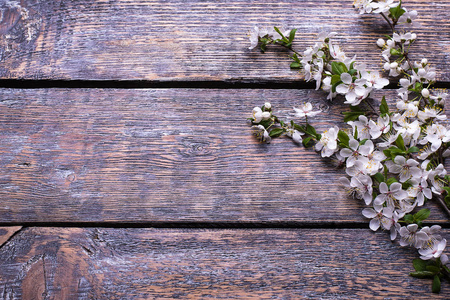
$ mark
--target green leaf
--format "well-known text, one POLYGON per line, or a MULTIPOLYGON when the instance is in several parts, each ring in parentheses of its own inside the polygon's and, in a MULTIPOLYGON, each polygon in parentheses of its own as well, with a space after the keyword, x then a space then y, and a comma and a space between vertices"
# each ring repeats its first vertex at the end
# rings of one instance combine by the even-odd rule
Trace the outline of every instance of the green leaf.
POLYGON ((342 73, 339 70, 338 66, 338 62, 333 61, 331 64, 332 68, 332 74, 336 75, 340 75, 342 73))
POLYGON ((436 266, 432 265, 427 265, 426 267, 426 271, 429 271, 435 273, 433 274, 438 274, 440 272, 440 268, 436 266))
POLYGON ((332 67, 332 74, 336 74, 340 75, 340 74, 348 72, 348 70, 345 64, 341 62, 338 62, 334 61, 331 63, 332 67))
POLYGON ((350 69, 354 69, 353 68, 355 61, 352 61, 350 65, 350 69))
POLYGON ((395 156, 399 155, 403 155, 406 153, 400 149, 396 147, 391 147, 390 149, 389 147, 390 154, 391 152, 391 157, 394 158, 395 158, 395 156))
POLYGON ((349 142, 350 138, 349 138, 348 134, 341 130, 339 130, 338 134, 338 138, 342 145, 346 146, 345 147, 349 148, 349 142))
POLYGON ((344 116, 344 122, 346 122, 358 120, 358 119, 360 115, 364 115, 364 112, 358 112, 353 111, 349 112, 342 112, 342 113, 344 116))
POLYGON ((430 214, 430 210, 428 209, 422 209, 415 214, 414 215, 414 220, 418 221, 422 221, 428 218, 430 214))
POLYGON ((291 57, 295 62, 300 63, 301 62, 297 55, 297 54, 294 53, 292 57, 291 57))
POLYGON ((403 219, 404 219, 407 224, 411 224, 414 223, 414 217, 410 214, 406 214, 408 215, 405 215, 403 219))
POLYGON ((434 273, 429 271, 414 271, 416 272, 411 272, 409 275, 413 277, 420 278, 432 278, 434 275, 434 273))
POLYGON ((336 75, 332 75, 331 78, 331 84, 333 85, 337 83, 341 82, 340 75, 334 74, 336 75))
POLYGON ((445 186, 441 187, 446 191, 449 196, 450 193, 450 187, 445 186))
POLYGON ((405 12, 405 10, 401 8, 401 2, 398 6, 390 8, 390 15, 396 20, 398 20, 405 12))
POLYGON ((280 37, 281 35, 283 41, 287 43, 288 42, 290 41, 283 35, 283 34, 275 25, 274 27, 275 31, 280 34, 280 37))
POLYGON ((385 96, 383 96, 380 106, 380 110, 381 114, 388 114, 389 112, 389 108, 386 101, 385 96))
POLYGON ((285 131, 284 129, 280 128, 275 128, 271 130, 269 134, 270 137, 278 137, 282 135, 285 131))
POLYGON ((261 52, 264 53, 265 52, 267 47, 265 46, 268 44, 264 43, 261 43, 260 48, 261 52))
MULTIPOLYGON (((415 258, 417 259, 413 259, 413 265, 415 270, 418 271, 426 271, 426 268, 428 264, 428 261, 420 259, 421 258, 415 258)), ((413 217, 410 215, 409 215, 409 216, 413 217)))
POLYGON ((357 74, 357 70, 355 69, 350 69, 348 73, 353 76, 356 72, 357 74))
POLYGON ((303 133, 306 133, 306 131, 305 127, 297 124, 292 121, 291 124, 292 127, 295 127, 293 128, 303 133))
POLYGON ((290 31, 289 38, 289 42, 292 42, 294 40, 297 29, 293 29, 290 31))
POLYGON ((398 182, 396 178, 392 177, 390 178, 388 178, 386 182, 386 183, 389 187, 392 183, 397 182, 398 182))
POLYGON ((383 151, 384 155, 388 158, 392 158, 392 155, 390 149, 386 149, 384 150, 383 151))
POLYGON ((320 139, 320 138, 316 131, 314 127, 309 124, 307 124, 305 132, 306 133, 318 140, 320 139))
POLYGON ((302 140, 303 145, 307 148, 311 146, 307 144, 312 140, 312 137, 308 137, 302 140))
POLYGON ((420 92, 423 88, 423 87, 422 83, 418 82, 417 83, 416 81, 415 86, 413 91, 415 91, 420 94, 420 92))
POLYGON ((407 152, 408 154, 411 153, 416 153, 420 151, 420 149, 418 147, 414 146, 410 148, 409 148, 407 152))
POLYGON ((406 148, 405 147, 403 138, 401 134, 399 134, 395 142, 395 143, 399 149, 403 150, 401 151, 406 151, 406 148))
POLYGON ((405 190, 406 190, 412 186, 413 186, 411 182, 410 181, 409 179, 408 181, 407 181, 403 183, 402 184, 402 189, 405 190))
POLYGON ((447 195, 444 199, 444 201, 448 208, 449 206, 450 208, 450 195, 447 195))
POLYGON ((440 279, 438 275, 435 275, 433 280, 432 287, 432 292, 435 293, 439 293, 441 288, 441 284, 440 279))
POLYGON ((390 54, 394 56, 398 56, 402 54, 403 53, 399 50, 393 48, 391 49, 390 50, 390 54))
POLYGON ((380 173, 377 173, 374 175, 373 176, 377 182, 378 181, 380 183, 385 181, 385 180, 384 176, 380 173))
POLYGON ((301 64, 296 62, 292 62, 290 65, 290 68, 295 69, 299 69, 301 68, 301 64))

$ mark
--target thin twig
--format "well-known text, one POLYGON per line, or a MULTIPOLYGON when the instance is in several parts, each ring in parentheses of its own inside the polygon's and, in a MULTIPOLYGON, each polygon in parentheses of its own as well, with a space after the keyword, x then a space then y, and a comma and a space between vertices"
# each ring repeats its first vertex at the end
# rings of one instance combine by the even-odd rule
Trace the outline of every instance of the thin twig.
POLYGON ((302 57, 302 54, 298 52, 291 47, 289 47, 281 43, 275 43, 278 45, 282 46, 287 49, 295 53, 297 56, 302 57))
POLYGON ((438 196, 435 197, 435 198, 443 209, 447 214, 450 219, 450 211, 446 204, 445 203, 440 195, 438 196))
POLYGON ((382 17, 386 20, 390 27, 393 32, 395 31, 395 30, 394 26, 386 16, 384 13, 380 13, 382 17))
POLYGON ((373 106, 368 100, 366 97, 365 101, 368 106, 372 109, 374 115, 375 114, 376 116, 380 116, 379 115, 376 110, 373 106))

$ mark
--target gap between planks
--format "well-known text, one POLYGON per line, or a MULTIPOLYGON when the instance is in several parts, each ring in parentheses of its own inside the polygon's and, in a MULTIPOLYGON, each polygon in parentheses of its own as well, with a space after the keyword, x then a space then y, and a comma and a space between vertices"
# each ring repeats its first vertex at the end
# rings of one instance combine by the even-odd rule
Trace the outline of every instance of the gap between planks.
MULTIPOLYGON (((277 82, 278 81, 243 81, 239 80, 219 81, 157 81, 135 80, 26 80, 0 79, 0 88, 29 89, 56 88, 64 88, 115 89, 145 89, 149 88, 156 89, 183 89, 187 88, 210 89, 280 89, 315 90, 315 82, 306 82, 302 80, 277 82)), ((433 88, 450 89, 450 82, 444 81, 440 81, 433 84, 433 88)), ((385 90, 398 88, 398 82, 392 79, 390 84, 384 88, 385 90)))

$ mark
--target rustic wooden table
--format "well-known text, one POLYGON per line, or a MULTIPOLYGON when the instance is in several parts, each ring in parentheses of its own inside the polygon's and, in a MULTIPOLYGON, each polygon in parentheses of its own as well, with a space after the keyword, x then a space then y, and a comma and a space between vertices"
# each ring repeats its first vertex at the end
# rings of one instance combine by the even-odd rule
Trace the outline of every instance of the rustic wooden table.
MULTIPOLYGON (((430 281, 408 277, 416 251, 390 243, 386 232, 372 233, 361 213, 362 204, 348 197, 336 181, 344 174, 312 150, 294 146, 289 139, 278 139, 270 145, 258 144, 245 120, 254 106, 269 101, 287 116, 292 107, 308 100, 326 111, 314 122, 320 130, 341 122, 342 101, 326 103, 323 93, 302 82, 302 76, 289 69, 288 52, 274 49, 263 55, 256 50, 248 50, 248 31, 256 24, 299 29, 295 47, 302 50, 311 44, 320 30, 338 31, 337 40, 349 54, 356 54, 372 69, 380 69, 380 59, 374 41, 390 31, 379 16, 358 14, 352 7, 353 1, 301 0, 228 1, 198 0, 107 0, 0 1, 0 227, 0 299, 73 299, 234 298, 411 299, 450 299, 450 284, 444 281, 441 295, 431 294, 430 281)), ((415 30, 419 39, 412 52, 415 59, 427 57, 437 70, 440 87, 450 87, 450 1, 407 0, 403 5, 420 13, 415 30)), ((446 219, 431 202, 432 223, 446 225, 446 219)), ((384 90, 390 100, 395 98, 396 90, 384 90)))

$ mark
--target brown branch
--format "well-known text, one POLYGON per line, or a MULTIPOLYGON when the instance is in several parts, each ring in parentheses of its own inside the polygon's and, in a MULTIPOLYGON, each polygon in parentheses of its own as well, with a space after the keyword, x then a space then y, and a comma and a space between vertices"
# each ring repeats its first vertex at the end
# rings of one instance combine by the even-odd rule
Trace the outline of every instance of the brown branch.
POLYGON ((450 219, 450 210, 447 206, 442 198, 442 197, 443 196, 439 195, 435 197, 434 197, 438 202, 443 210, 447 213, 447 214, 450 219))

